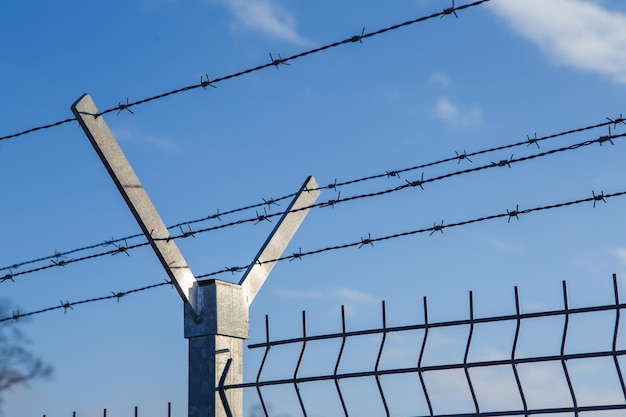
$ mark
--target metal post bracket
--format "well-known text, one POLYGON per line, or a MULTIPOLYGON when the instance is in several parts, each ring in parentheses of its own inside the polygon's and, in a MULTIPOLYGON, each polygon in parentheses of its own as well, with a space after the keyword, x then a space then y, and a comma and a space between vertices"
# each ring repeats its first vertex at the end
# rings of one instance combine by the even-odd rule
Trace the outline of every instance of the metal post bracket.
POLYGON ((184 301, 196 315, 199 311, 195 294, 197 282, 192 272, 176 244, 170 237, 169 231, 162 220, 141 183, 107 125, 103 117, 98 117, 98 109, 89 95, 85 94, 77 102, 72 105, 72 111, 86 134, 117 187, 167 273, 184 301))
POLYGON ((151 246, 184 302, 184 332, 189 341, 189 417, 243 415, 243 390, 234 390, 228 393, 231 406, 228 411, 220 407, 220 399, 216 387, 231 384, 241 383, 243 376, 243 340, 249 336, 249 307, 273 268, 320 194, 320 190, 313 177, 309 177, 294 198, 238 284, 215 280, 197 281, 138 178, 97 108, 90 95, 84 95, 71 107, 73 112, 127 204, 151 246), (224 370, 226 366, 233 368, 226 381, 224 370))
POLYGON ((279 259, 307 215, 310 209, 320 195, 320 189, 317 183, 313 177, 309 176, 304 183, 279 221, 239 283, 242 287, 249 307, 274 267, 277 262, 263 262, 279 259))

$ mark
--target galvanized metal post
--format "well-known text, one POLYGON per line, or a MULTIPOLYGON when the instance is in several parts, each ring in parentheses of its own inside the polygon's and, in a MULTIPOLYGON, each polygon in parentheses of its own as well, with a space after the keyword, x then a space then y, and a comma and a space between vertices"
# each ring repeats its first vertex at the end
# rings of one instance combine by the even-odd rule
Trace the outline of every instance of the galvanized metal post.
POLYGON ((228 407, 224 407, 218 391, 221 382, 229 385, 243 382, 243 340, 249 336, 249 307, 276 263, 268 262, 280 257, 320 193, 314 178, 308 178, 286 211, 238 284, 217 280, 197 281, 148 196, 103 118, 89 95, 84 95, 72 107, 73 112, 103 163, 184 302, 184 335, 189 341, 189 417, 243 417, 243 390, 228 390, 225 397, 228 407), (228 373, 223 371, 229 365, 228 373))

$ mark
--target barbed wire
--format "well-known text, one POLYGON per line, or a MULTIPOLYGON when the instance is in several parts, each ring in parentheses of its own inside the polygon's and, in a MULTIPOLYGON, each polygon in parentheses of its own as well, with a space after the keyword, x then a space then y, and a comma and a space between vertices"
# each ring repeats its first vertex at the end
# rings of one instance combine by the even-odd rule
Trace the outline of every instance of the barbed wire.
MULTIPOLYGON (((150 102, 181 93, 201 88, 205 89, 210 86, 214 87, 217 83, 236 78, 272 67, 278 67, 292 61, 346 44, 361 43, 365 39, 439 17, 443 17, 462 10, 477 6, 490 1, 491 0, 480 0, 468 4, 447 8, 440 12, 410 20, 371 32, 366 33, 364 28, 360 35, 356 35, 349 38, 306 51, 284 58, 279 54, 276 60, 270 53, 270 62, 238 72, 217 78, 211 80, 208 75, 201 78, 199 83, 190 85, 153 96, 132 102, 129 102, 128 97, 125 103, 119 102, 117 106, 100 112, 97 116, 101 116, 113 112, 119 113, 126 110, 132 113, 131 108, 150 102)), ((76 121, 76 118, 71 118, 49 124, 31 128, 12 134, 0 136, 0 141, 23 136, 38 131, 52 128, 67 123, 76 121)))
MULTIPOLYGON (((472 168, 465 169, 426 179, 423 173, 420 179, 412 181, 406 180, 403 185, 379 191, 342 198, 340 196, 334 199, 289 211, 282 211, 271 213, 264 211, 262 215, 257 212, 255 217, 248 218, 196 230, 185 231, 181 228, 181 234, 169 237, 163 240, 182 239, 205 233, 248 223, 256 224, 266 221, 271 222, 272 218, 286 214, 315 208, 334 207, 338 204, 368 198, 378 197, 411 188, 418 187, 422 189, 425 184, 431 183, 458 176, 500 167, 510 167, 514 164, 528 161, 555 154, 582 148, 597 143, 601 145, 607 142, 614 144, 613 140, 626 137, 626 133, 617 135, 613 134, 555 149, 515 159, 513 155, 508 159, 472 168)), ((128 255, 131 250, 149 245, 148 241, 132 245, 121 245, 113 244, 115 249, 85 256, 66 260, 59 254, 55 255, 58 260, 51 260, 50 264, 45 265, 25 271, 15 272, 11 269, 4 276, 0 276, 0 283, 9 281, 14 282, 14 278, 57 267, 64 267, 71 264, 94 259, 109 255, 116 255, 122 253, 128 255)), ((247 267, 228 267, 201 277, 207 277, 225 273, 243 272, 247 267)), ((271 203, 267 200, 265 204, 271 203)))
MULTIPOLYGON (((506 210, 506 212, 453 223, 445 224, 443 219, 439 225, 435 222, 432 227, 425 228, 374 238, 369 233, 367 238, 361 237, 359 241, 324 248, 305 252, 300 251, 296 253, 278 258, 264 261, 258 261, 259 264, 266 264, 299 259, 305 257, 331 251, 345 249, 354 247, 373 246, 374 243, 418 234, 427 233, 432 236, 434 233, 439 232, 443 234, 444 229, 453 228, 500 218, 507 218, 508 222, 513 218, 519 219, 520 215, 528 214, 536 212, 576 205, 589 202, 593 202, 594 209, 597 202, 601 201, 606 203, 606 199, 626 195, 626 191, 609 194, 601 193, 597 195, 592 191, 592 197, 562 203, 520 210, 518 205, 514 210, 506 210)), ((198 276, 197 278, 205 278, 222 272, 216 272, 198 276)), ((244 270, 253 264, 238 268, 244 270)))
MULTIPOLYGON (((621 124, 626 124, 626 119, 621 115, 617 118, 613 119, 606 117, 607 121, 561 132, 537 138, 536 132, 533 138, 527 135, 527 140, 468 153, 464 150, 462 154, 455 152, 456 156, 410 167, 386 171, 382 173, 341 182, 335 182, 325 186, 320 186, 314 190, 335 190, 339 187, 351 185, 358 183, 381 178, 390 178, 395 177, 399 178, 400 174, 455 161, 459 163, 463 160, 471 161, 470 157, 481 155, 522 146, 536 145, 539 149, 539 143, 549 140, 602 127, 614 125, 614 129, 621 124)), ((32 269, 21 273, 12 273, 18 268, 27 265, 50 260, 56 265, 60 259, 79 252, 108 246, 123 243, 128 246, 127 241, 145 236, 139 233, 123 237, 107 239, 97 243, 62 252, 58 251, 51 255, 20 262, 15 262, 10 265, 0 268, 0 271, 9 271, 8 278, 15 276, 47 269, 53 266, 48 265, 44 267, 32 269)), ((190 226, 207 221, 216 219, 221 221, 222 217, 253 209, 275 206, 280 202, 295 197, 295 192, 278 198, 263 199, 262 202, 234 209, 220 213, 219 208, 215 214, 196 219, 186 221, 169 226, 167 230, 180 229, 182 234, 197 233, 191 231, 190 226), (182 227, 189 227, 189 232, 183 232, 182 227)), ((76 258, 76 261, 91 259, 92 257, 76 258)), ((147 241, 142 244, 133 247, 139 247, 147 245, 147 241)), ((103 252, 102 257, 113 252, 103 252)), ((69 261, 65 261, 59 266, 65 266, 69 261)), ((237 222, 233 224, 227 224, 226 226, 241 224, 237 222)), ((609 138, 613 137, 609 129, 609 138)))
MULTIPOLYGON (((144 237, 144 233, 139 233, 123 237, 107 239, 97 243, 61 252, 57 251, 52 255, 45 256, 21 262, 15 262, 8 266, 1 267, 0 271, 16 269, 26 265, 51 260, 57 260, 72 254, 88 250, 114 245, 119 247, 118 243, 123 243, 127 246, 127 241, 138 238, 144 237)), ((250 205, 222 212, 218 209, 215 214, 203 217, 198 219, 181 222, 167 227, 168 230, 176 229, 206 221, 216 219, 221 221, 222 217, 249 210, 275 204, 281 201, 294 197, 296 193, 294 193, 278 198, 273 198, 260 203, 250 205)), ((147 241, 142 244, 135 245, 130 249, 147 245, 147 241)), ((104 252, 102 256, 109 254, 116 251, 104 252)))
MULTIPOLYGON (((517 204, 515 209, 481 217, 452 223, 445 224, 443 220, 439 223, 435 222, 432 227, 422 228, 373 238, 369 232, 367 238, 362 237, 357 241, 303 252, 300 247, 299 252, 273 259, 256 262, 261 265, 296 260, 323 253, 357 247, 372 246, 376 243, 421 234, 427 233, 431 236, 436 233, 443 234, 444 230, 493 220, 506 218, 508 224, 512 218, 519 220, 519 216, 539 212, 588 203, 593 203, 593 209, 598 202, 605 202, 609 199, 626 195, 626 191, 622 191, 608 194, 601 193, 597 194, 592 190, 592 196, 575 200, 521 210, 517 204)), ((0 323, 20 320, 20 318, 42 314, 57 310, 63 309, 65 313, 74 306, 113 299, 119 299, 127 295, 140 292, 167 285, 172 285, 171 281, 166 281, 122 292, 113 292, 109 295, 74 302, 66 301, 50 307, 26 313, 14 312, 11 316, 0 318, 0 323)), ((213 276, 224 271, 219 271, 196 276, 197 280, 213 276)), ((244 267, 226 268, 226 272, 234 272, 234 269, 244 270, 254 264, 250 264, 244 267)))
POLYGON ((17 310, 13 312, 11 316, 0 319, 0 323, 12 321, 16 322, 23 318, 51 312, 57 310, 63 309, 65 314, 69 310, 73 310, 74 305, 75 306, 113 299, 119 300, 124 296, 136 293, 141 292, 171 284, 169 281, 159 283, 150 285, 144 287, 138 288, 123 292, 113 292, 109 295, 72 302, 66 301, 62 301, 57 305, 39 310, 26 313, 21 313, 17 310))
MULTIPOLYGON (((457 151, 455 156, 424 164, 397 170, 385 171, 385 173, 378 174, 338 183, 331 184, 325 187, 320 187, 320 189, 332 189, 338 187, 380 178, 397 176, 402 173, 413 171, 446 163, 456 161, 460 162, 464 160, 471 161, 470 157, 477 156, 527 145, 526 146, 536 145, 539 149, 539 143, 549 140, 602 127, 614 125, 614 129, 621 124, 626 124, 626 120, 621 113, 618 118, 613 119, 606 117, 607 121, 592 125, 590 125, 541 137, 537 137, 535 132, 533 139, 527 134, 527 140, 517 142, 468 153, 465 151, 460 155, 457 151)), ((609 131, 609 135, 613 134, 609 131)))

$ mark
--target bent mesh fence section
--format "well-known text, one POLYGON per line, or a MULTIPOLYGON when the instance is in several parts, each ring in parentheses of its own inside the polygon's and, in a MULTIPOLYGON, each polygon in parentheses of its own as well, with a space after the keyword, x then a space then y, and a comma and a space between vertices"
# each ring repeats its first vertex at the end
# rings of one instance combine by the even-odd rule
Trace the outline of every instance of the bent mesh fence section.
POLYGON ((387 325, 387 310, 383 301, 381 313, 382 326, 374 329, 351 331, 346 327, 346 313, 342 306, 340 333, 308 335, 306 313, 302 312, 302 334, 291 339, 271 340, 267 316, 265 342, 248 345, 249 350, 261 349, 263 354, 254 381, 225 386, 224 381, 229 370, 227 365, 218 388, 228 416, 232 415, 225 394, 228 390, 245 390, 248 397, 256 397, 259 402, 246 413, 253 417, 318 416, 469 416, 491 417, 510 416, 626 416, 626 386, 621 364, 626 352, 620 345, 621 312, 626 306, 620 302, 617 277, 613 275, 614 300, 611 304, 577 308, 570 307, 567 284, 563 281, 563 309, 523 313, 518 291, 515 287, 515 314, 477 318, 474 313, 474 298, 470 291, 468 317, 452 321, 430 322, 427 298, 423 302, 424 321, 420 324, 391 327, 387 325), (267 366, 273 357, 277 366, 267 366), (477 338, 486 339, 488 343, 478 343, 477 338))

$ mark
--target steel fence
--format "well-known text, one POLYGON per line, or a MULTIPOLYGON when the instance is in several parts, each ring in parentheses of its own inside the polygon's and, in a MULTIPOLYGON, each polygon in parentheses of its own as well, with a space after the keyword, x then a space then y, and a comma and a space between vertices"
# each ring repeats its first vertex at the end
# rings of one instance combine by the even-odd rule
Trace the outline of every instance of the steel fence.
MULTIPOLYGON (((329 403, 338 402, 334 415, 406 415, 438 417, 451 416, 478 416, 483 417, 552 415, 626 415, 626 387, 620 361, 626 351, 618 347, 622 311, 626 306, 620 300, 617 276, 613 275, 614 303, 578 308, 571 308, 566 285, 563 281, 563 309, 523 313, 518 291, 515 287, 515 314, 489 317, 475 317, 473 293, 469 299, 469 317, 452 321, 430 322, 427 298, 423 302, 424 321, 420 324, 392 327, 388 326, 386 305, 382 303, 382 327, 349 332, 346 325, 346 312, 342 306, 340 332, 316 335, 308 335, 306 313, 302 312, 302 335, 289 339, 273 340, 270 336, 270 321, 266 316, 265 342, 248 345, 248 349, 262 349, 263 355, 254 381, 237 384, 225 385, 230 363, 225 368, 218 389, 226 414, 232 416, 226 394, 228 390, 254 390, 260 403, 254 415, 277 416, 268 402, 266 391, 271 387, 287 388, 297 398, 298 412, 305 416, 320 415, 329 416, 329 403), (515 330, 505 357, 472 360, 472 348, 477 330, 485 325, 505 323, 515 330), (608 320, 610 336, 606 348, 590 348, 568 347, 572 321, 599 313, 606 326, 608 320), (546 337, 559 337, 555 352, 520 353, 520 334, 528 322, 553 322, 559 320, 558 331, 546 331, 546 337), (411 366, 386 367, 382 360, 390 336, 418 332, 422 342, 408 347, 415 351, 418 360, 411 366), (462 359, 445 363, 431 363, 425 359, 430 350, 440 350, 440 345, 431 345, 432 333, 447 329, 454 329, 468 335, 462 338, 462 359), (377 337, 376 358, 371 367, 354 372, 343 371, 343 363, 347 360, 346 347, 351 340, 370 336, 377 337), (325 356, 323 361, 332 362, 332 371, 311 375, 302 374, 302 364, 314 345, 333 340, 339 347, 337 355, 332 357, 325 356), (288 369, 288 377, 280 378, 265 377, 268 361, 274 351, 285 346, 299 351, 295 367, 288 369), (347 387, 354 381, 374 381, 376 388, 367 393, 364 389, 351 401, 346 398, 347 387), (412 375, 415 386, 409 388, 406 383, 387 385, 384 379, 412 375), (466 391, 471 400, 451 408, 453 391, 466 391), (392 407, 391 400, 395 392, 408 390, 414 394, 402 396, 403 407, 392 407), (330 383, 331 391, 311 390, 314 395, 303 395, 304 387, 330 383), (502 393, 507 380, 515 392, 502 393), (490 371, 491 377, 484 377, 484 371, 490 371), (591 371, 604 370, 600 375, 591 371)), ((287 414, 295 413, 292 408, 287 414)), ((285 366, 286 360, 279 360, 285 366)))

